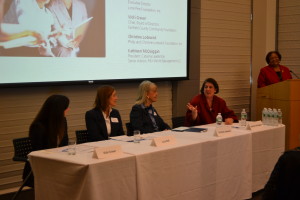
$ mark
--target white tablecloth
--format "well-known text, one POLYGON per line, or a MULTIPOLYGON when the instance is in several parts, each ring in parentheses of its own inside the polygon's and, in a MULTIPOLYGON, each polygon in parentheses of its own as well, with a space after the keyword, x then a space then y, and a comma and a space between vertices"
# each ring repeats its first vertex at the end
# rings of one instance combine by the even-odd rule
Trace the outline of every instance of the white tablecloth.
POLYGON ((241 128, 232 128, 232 136, 226 137, 214 137, 215 125, 207 125, 208 132, 201 133, 168 131, 144 135, 145 139, 138 144, 124 141, 125 136, 117 137, 112 140, 78 145, 76 156, 68 155, 60 149, 56 149, 33 152, 29 155, 35 177, 35 190, 36 200, 43 199, 83 199, 87 200, 92 199, 140 199, 144 200, 161 199, 203 199, 207 200, 214 199, 230 200, 237 199, 237 200, 251 198, 251 193, 263 188, 277 160, 284 148, 284 126, 275 127, 263 126, 260 131, 252 131, 241 128), (124 155, 107 159, 96 159, 92 158, 93 147, 115 145, 121 145, 124 155), (176 144, 164 147, 155 147, 150 145, 152 138, 172 134, 176 139, 176 144))
POLYGON ((136 155, 137 171, 138 198, 143 200, 162 199, 182 200, 183 199, 203 199, 207 200, 212 199, 232 200, 233 199, 246 199, 251 197, 252 172, 251 145, 251 134, 234 134, 234 136, 223 138, 213 137, 214 128, 210 128, 207 132, 203 133, 173 132, 168 131, 154 134, 155 136, 174 135, 178 144, 168 147, 154 147, 150 146, 151 140, 140 141, 142 143, 123 146, 124 151, 136 155))
POLYGON ((252 192, 255 192, 263 188, 268 180, 273 169, 278 159, 285 149, 285 126, 280 126, 275 128, 268 126, 263 126, 263 130, 254 132, 252 134, 252 154, 253 162, 252 166, 253 176, 252 192))
MULTIPOLYGON (((122 156, 113 158, 100 160, 92 158, 92 147, 85 145, 77 145, 77 155, 67 155, 67 152, 58 151, 64 148, 32 152, 29 156, 35 179, 35 200, 96 200, 103 199, 112 200, 117 199, 121 200, 125 199, 130 200, 137 199, 136 188, 136 169, 135 156, 124 153, 122 156)), ((102 147, 111 143, 105 142, 101 142, 102 147)))

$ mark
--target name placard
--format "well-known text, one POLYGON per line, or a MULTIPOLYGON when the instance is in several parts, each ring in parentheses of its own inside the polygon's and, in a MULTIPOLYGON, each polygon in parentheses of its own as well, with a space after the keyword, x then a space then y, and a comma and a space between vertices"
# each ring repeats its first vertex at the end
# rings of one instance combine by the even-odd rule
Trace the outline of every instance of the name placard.
POLYGON ((217 127, 215 130, 215 136, 220 137, 224 137, 233 135, 232 131, 231 130, 231 126, 220 126, 222 127, 217 127))
POLYGON ((172 145, 176 144, 176 138, 174 136, 168 135, 170 136, 164 136, 158 137, 153 139, 151 143, 151 146, 154 146, 159 147, 172 145))
POLYGON ((262 121, 256 121, 254 122, 248 122, 247 125, 246 129, 249 130, 260 130, 261 129, 263 125, 262 121))
POLYGON ((100 159, 113 157, 122 155, 122 150, 120 145, 112 145, 114 146, 98 147, 94 149, 93 158, 95 158, 100 159))

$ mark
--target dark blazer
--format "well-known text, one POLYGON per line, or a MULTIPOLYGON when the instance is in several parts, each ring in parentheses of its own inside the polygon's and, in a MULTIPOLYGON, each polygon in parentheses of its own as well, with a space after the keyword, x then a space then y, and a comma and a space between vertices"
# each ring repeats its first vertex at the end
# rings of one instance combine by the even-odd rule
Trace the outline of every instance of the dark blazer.
MULTIPOLYGON (((141 133, 150 133, 155 132, 155 128, 154 127, 151 119, 148 113, 145 108, 144 108, 139 104, 137 104, 133 106, 131 111, 130 114, 130 122, 132 126, 133 130, 140 130, 141 133)), ((158 114, 154 107, 153 108, 153 109, 156 114, 157 115, 154 115, 155 120, 158 127, 158 131, 162 131, 170 128, 163 120, 158 114)))
MULTIPOLYGON (((46 133, 46 127, 40 122, 36 122, 32 124, 31 125, 29 131, 29 136, 31 140, 33 151, 47 149, 51 148, 55 148, 57 146, 52 146, 48 143, 48 139, 46 133)), ((68 135, 67 126, 67 122, 65 119, 65 133, 63 138, 59 146, 67 146, 68 144, 68 135)), ((31 171, 31 167, 29 162, 27 161, 25 164, 23 171, 23 180, 25 179, 30 172, 31 171)), ((33 175, 31 175, 26 183, 26 186, 33 187, 34 187, 34 179, 33 175)))
MULTIPOLYGON (((86 126, 88 133, 88 141, 91 142, 95 141, 108 140, 108 135, 105 120, 103 116, 102 111, 99 110, 94 108, 93 110, 87 111, 85 116, 86 126)), ((118 110, 114 109, 113 108, 110 114, 111 126, 111 132, 110 137, 124 135, 124 131, 123 130, 121 117, 118 110), (118 122, 112 122, 112 118, 117 118, 118 122)))
POLYGON ((300 175, 300 147, 295 148, 295 149, 284 152, 284 154, 280 156, 273 170, 267 183, 264 188, 263 200, 291 200, 300 199, 299 187, 300 175))

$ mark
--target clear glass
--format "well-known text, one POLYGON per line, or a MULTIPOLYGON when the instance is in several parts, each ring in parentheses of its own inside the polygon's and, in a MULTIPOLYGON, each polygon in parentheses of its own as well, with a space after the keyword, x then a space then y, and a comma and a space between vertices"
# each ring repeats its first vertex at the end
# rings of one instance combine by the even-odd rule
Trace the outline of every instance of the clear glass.
POLYGON ((278 109, 278 124, 281 125, 282 123, 282 113, 281 109, 278 109))
POLYGON ((134 143, 140 143, 141 135, 140 136, 140 131, 138 130, 134 130, 133 134, 134 138, 134 143))
POLYGON ((74 139, 69 139, 68 146, 68 155, 76 155, 76 140, 74 139))

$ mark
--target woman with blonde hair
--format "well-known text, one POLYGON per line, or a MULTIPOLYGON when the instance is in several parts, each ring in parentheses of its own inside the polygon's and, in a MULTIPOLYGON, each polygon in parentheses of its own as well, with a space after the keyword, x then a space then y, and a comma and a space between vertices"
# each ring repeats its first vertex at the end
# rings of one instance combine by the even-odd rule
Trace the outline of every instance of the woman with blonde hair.
POLYGON ((157 89, 157 85, 153 83, 150 81, 144 81, 139 85, 138 92, 138 97, 136 101, 136 103, 132 108, 130 115, 130 122, 132 126, 133 130, 140 130, 141 133, 149 133, 166 130, 171 128, 163 121, 163 120, 158 114, 156 110, 153 106, 152 104, 157 101, 158 94, 157 89))
POLYGON ((112 86, 106 85, 98 88, 93 109, 86 112, 85 118, 88 135, 88 141, 92 142, 93 141, 109 140, 109 137, 124 135, 124 131, 123 130, 121 117, 118 110, 112 108, 117 105, 117 97, 116 90, 112 86))

